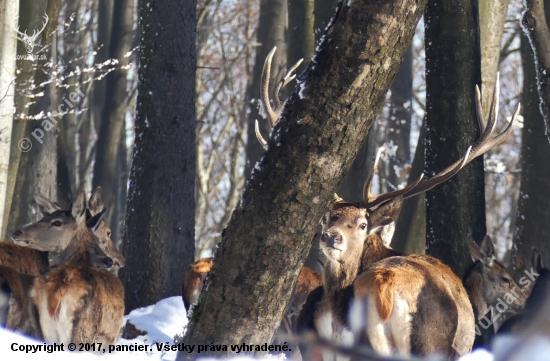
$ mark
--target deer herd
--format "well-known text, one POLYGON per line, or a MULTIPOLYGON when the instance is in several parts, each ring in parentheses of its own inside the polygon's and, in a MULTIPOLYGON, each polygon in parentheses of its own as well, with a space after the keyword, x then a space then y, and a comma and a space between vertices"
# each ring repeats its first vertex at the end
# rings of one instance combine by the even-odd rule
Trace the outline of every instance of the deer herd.
MULTIPOLYGON (((532 276, 520 289, 504 266, 495 259, 493 243, 487 235, 479 245, 470 238, 468 244, 473 263, 462 280, 445 264, 432 256, 397 252, 390 247, 391 233, 384 230, 393 227, 404 200, 427 191, 448 180, 474 159, 504 141, 511 131, 519 111, 519 106, 507 127, 500 134, 493 136, 498 114, 498 82, 497 78, 488 120, 483 117, 480 91, 476 88, 476 107, 480 136, 459 159, 430 179, 424 180, 422 176, 402 189, 378 195, 372 194, 372 185, 381 154, 379 150, 363 188, 363 200, 357 203, 347 202, 335 195, 321 222, 320 248, 326 257, 321 274, 303 266, 281 324, 281 332, 292 333, 312 332, 320 337, 348 344, 357 343, 368 345, 380 354, 423 355, 438 353, 452 359, 471 351, 474 344, 483 344, 479 325, 497 313, 514 314, 500 327, 502 331, 519 333, 527 327, 550 335, 550 324, 547 319, 535 322, 539 313, 545 311, 550 293, 550 272, 543 267, 538 251, 534 250, 532 276), (525 296, 532 287, 531 296, 525 296)), ((116 343, 121 334, 124 312, 124 290, 120 281, 111 271, 124 266, 124 259, 110 238, 111 232, 102 218, 105 212, 101 188, 96 188, 87 202, 84 192, 78 193, 67 210, 41 194, 36 194, 35 200, 43 216, 41 220, 13 232, 11 242, 0 242, 0 322, 6 327, 54 343, 116 343)), ((190 266, 183 279, 182 296, 185 308, 190 312, 200 295, 213 264, 213 258, 203 258, 190 266)), ((275 126, 284 105, 278 94, 293 78, 298 62, 276 86, 273 110, 269 100, 269 77, 274 48, 266 59, 262 75, 261 100, 271 125, 275 126)), ((305 360, 316 358, 304 343, 299 347, 305 360)), ((256 135, 262 146, 268 147, 256 123, 256 135)), ((321 357, 328 359, 335 356, 325 352, 321 357)))

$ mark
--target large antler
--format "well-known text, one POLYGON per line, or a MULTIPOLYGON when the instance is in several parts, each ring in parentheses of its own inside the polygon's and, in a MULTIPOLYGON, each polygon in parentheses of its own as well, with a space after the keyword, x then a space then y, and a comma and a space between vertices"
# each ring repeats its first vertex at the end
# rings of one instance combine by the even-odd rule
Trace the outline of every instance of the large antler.
MULTIPOLYGON (((269 97, 269 81, 271 69, 271 64, 273 56, 276 50, 276 45, 266 57, 261 77, 261 92, 260 97, 265 111, 272 127, 276 125, 284 105, 280 97, 280 91, 291 81, 295 78, 296 74, 292 74, 296 68, 300 65, 303 60, 302 58, 293 66, 290 69, 286 74, 279 82, 275 90, 274 105, 276 109, 271 108, 269 97)), ((255 132, 258 140, 263 147, 267 150, 267 141, 262 136, 259 130, 258 120, 255 120, 255 132)))
POLYGON ((488 121, 486 123, 483 117, 481 95, 478 87, 476 85, 476 110, 478 122, 482 136, 472 145, 468 149, 463 157, 433 177, 422 182, 423 174, 415 181, 402 189, 379 195, 371 195, 372 181, 377 168, 381 150, 377 154, 374 164, 364 186, 363 199, 363 204, 368 208, 373 208, 393 198, 400 196, 404 198, 409 198, 429 190, 453 177, 456 174, 467 164, 477 157, 485 153, 495 146, 502 143, 512 131, 516 119, 520 110, 520 103, 509 124, 501 133, 494 137, 490 137, 494 131, 498 115, 499 95, 498 91, 499 87, 499 76, 497 73, 497 79, 495 85, 488 121))

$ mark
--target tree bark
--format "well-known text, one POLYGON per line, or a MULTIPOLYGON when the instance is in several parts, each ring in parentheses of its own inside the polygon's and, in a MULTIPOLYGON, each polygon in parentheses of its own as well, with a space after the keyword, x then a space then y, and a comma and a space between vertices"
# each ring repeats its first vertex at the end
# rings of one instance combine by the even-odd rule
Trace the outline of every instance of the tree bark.
POLYGON ((412 46, 407 51, 403 63, 392 84, 391 91, 391 96, 390 115, 388 125, 389 131, 387 140, 398 146, 395 156, 390 158, 389 167, 389 175, 388 182, 395 187, 399 189, 399 185, 407 180, 406 167, 411 161, 410 148, 410 137, 411 127, 413 91, 412 63, 412 46), (398 174, 396 170, 402 170, 398 174))
POLYGON ((259 23, 257 32, 258 36, 258 41, 261 45, 256 50, 255 61, 252 80, 248 90, 248 97, 250 105, 250 110, 248 114, 248 138, 246 147, 247 163, 244 174, 246 179, 250 176, 251 172, 264 150, 262 146, 256 138, 255 131, 255 121, 258 120, 260 131, 267 140, 271 130, 271 126, 267 124, 268 122, 261 114, 259 107, 260 103, 260 93, 261 75, 265 58, 274 46, 277 46, 277 51, 274 56, 271 69, 270 84, 269 94, 273 94, 276 85, 283 75, 281 71, 286 63, 286 44, 285 37, 287 17, 287 0, 260 0, 260 12, 259 23))
MULTIPOLYGON (((359 135, 367 133, 380 109, 386 93, 410 43, 417 23, 425 6, 425 1, 372 1, 341 2, 333 24, 315 57, 315 66, 310 65, 299 87, 301 91, 291 96, 269 142, 269 148, 245 189, 242 198, 222 236, 222 241, 215 255, 215 262, 209 277, 208 284, 191 316, 191 324, 183 341, 187 344, 205 345, 214 342, 219 345, 260 344, 271 341, 275 330, 278 326, 319 221, 345 172, 351 165, 363 141, 359 135)), ((230 354, 231 349, 225 352, 201 352, 201 356, 230 354)), ((194 358, 198 355, 180 353, 179 359, 194 358)))
MULTIPOLYGON (((17 180, 14 189, 14 198, 17 202, 12 202, 8 229, 14 230, 22 224, 37 221, 41 214, 31 207, 34 203, 34 193, 39 192, 53 199, 57 199, 57 159, 56 124, 45 115, 55 109, 58 109, 59 103, 55 81, 52 81, 52 71, 46 65, 49 61, 57 65, 57 49, 56 30, 60 9, 61 0, 48 0, 46 10, 49 20, 42 34, 40 44, 46 45, 43 54, 44 58, 35 60, 33 65, 40 69, 35 76, 35 84, 43 84, 43 95, 37 98, 35 103, 31 103, 28 113, 33 119, 24 119, 25 130, 22 137, 29 139, 32 144, 30 151, 21 153, 17 173, 17 180)), ((40 27, 43 21, 44 12, 35 19, 40 27)), ((61 117, 54 117, 57 122, 61 117)))
MULTIPOLYGON (((396 222, 395 233, 391 243, 391 247, 404 253, 415 254, 424 254, 426 243, 426 227, 425 194, 419 194, 417 196, 404 200, 402 209, 396 222)), ((419 178, 425 167, 424 159, 426 132, 424 121, 420 130, 418 143, 408 179, 409 183, 419 178)))
POLYGON ((302 70, 308 66, 314 53, 315 44, 314 23, 314 0, 288 0, 288 60, 287 65, 292 66, 300 59, 305 59, 297 70, 297 74, 300 74, 302 70))
POLYGON ((550 176, 550 159, 546 155, 550 154, 550 145, 547 141, 544 120, 538 106, 539 102, 539 95, 536 88, 536 69, 533 52, 528 39, 522 34, 521 45, 523 68, 523 87, 522 98, 524 125, 522 138, 521 159, 521 180, 520 193, 516 223, 517 227, 515 231, 512 250, 512 271, 517 278, 524 275, 524 270, 531 267, 530 263, 532 252, 532 247, 537 247, 545 265, 550 264, 550 245, 548 241, 550 237, 550 214, 546 210, 550 209, 550 187, 548 183, 550 176))
POLYGON ((195 135, 195 87, 196 55, 195 50, 196 2, 172 0, 159 2, 140 0, 138 4, 139 34, 141 41, 139 53, 139 78, 137 108, 135 127, 136 138, 130 180, 129 198, 127 203, 124 242, 123 249, 127 264, 121 273, 126 292, 126 311, 155 303, 161 299, 181 294, 181 282, 187 266, 193 262, 194 248, 195 135))
MULTIPOLYGON (((4 222, 5 226, 3 232, 0 236, 4 239, 8 239, 12 231, 21 225, 14 222, 12 209, 20 210, 21 198, 21 194, 15 191, 16 185, 21 186, 18 182, 18 172, 20 159, 23 153, 19 147, 19 142, 26 137, 27 125, 26 117, 28 116, 30 103, 37 91, 31 85, 37 85, 35 80, 36 64, 32 61, 26 59, 27 52, 23 42, 19 42, 17 48, 17 54, 23 57, 17 60, 16 67, 19 71, 15 84, 15 103, 16 113, 13 120, 13 126, 11 134, 12 141, 10 146, 7 190, 6 201, 4 209, 4 222)), ((47 2, 35 2, 25 1, 20 3, 21 15, 19 19, 19 23, 20 29, 39 29, 47 6, 47 2)), ((41 44, 44 43, 42 38, 41 44)), ((44 36, 44 32, 40 35, 44 36)))
MULTIPOLYGON (((481 59, 482 93, 483 112, 484 116, 488 116, 492 94, 500 62, 501 48, 503 34, 509 0, 488 0, 479 2, 480 36, 481 59)), ((486 196, 486 218, 487 230, 489 234, 493 234, 493 231, 496 226, 495 222, 496 192, 494 179, 495 177, 494 173, 489 172, 485 174, 486 184, 485 190, 486 196)), ((499 150, 497 149, 491 151, 494 152, 499 150)))
POLYGON ((6 210, 6 206, 8 194, 8 183, 10 152, 14 113, 14 101, 16 69, 17 42, 16 33, 13 25, 14 19, 17 19, 19 12, 19 1, 3 0, 1 3, 0 15, 2 18, 1 24, 0 63, 0 235, 4 235, 7 224, 7 219, 4 215, 9 214, 9 210, 6 210))
POLYGON ((547 23, 545 4, 543 0, 526 0, 525 3, 527 8, 523 15, 522 22, 522 28, 528 36, 532 47, 536 65, 537 87, 540 96, 539 105, 546 127, 546 134, 550 142, 550 45, 550 34, 547 23))
MULTIPOLYGON (((454 161, 463 157, 468 147, 477 139, 478 133, 475 109, 475 86, 481 84, 479 40, 477 30, 477 10, 475 1, 462 0, 450 2, 429 2, 425 12, 426 75, 426 151, 425 155, 426 173, 428 177, 445 168, 454 161)), ((483 157, 478 157, 447 182, 426 193, 426 252, 450 266, 453 271, 461 277, 463 273, 471 264, 467 243, 469 233, 478 243, 486 234, 483 157)))

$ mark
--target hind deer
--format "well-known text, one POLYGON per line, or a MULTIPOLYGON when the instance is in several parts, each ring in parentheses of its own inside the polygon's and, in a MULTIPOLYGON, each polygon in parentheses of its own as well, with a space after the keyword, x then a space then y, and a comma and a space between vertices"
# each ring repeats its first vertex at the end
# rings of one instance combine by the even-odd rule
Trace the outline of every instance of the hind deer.
POLYGON ((539 252, 535 247, 532 257, 532 267, 530 271, 524 271, 528 274, 520 280, 520 284, 524 285, 524 289, 529 287, 534 279, 534 283, 530 294, 525 303, 525 307, 523 311, 511 317, 504 322, 498 330, 498 334, 503 334, 510 333, 522 335, 526 335, 529 333, 539 333, 550 337, 550 270, 543 266, 539 252))
POLYGON ((521 310, 524 306, 526 298, 524 290, 517 285, 509 274, 505 266, 496 260, 494 255, 495 251, 494 246, 489 236, 485 236, 479 247, 470 237, 469 244, 469 250, 474 264, 464 273, 463 282, 473 308, 474 315, 476 322, 475 331, 476 335, 474 347, 487 346, 490 337, 494 332, 493 324, 499 320, 505 314, 512 314, 521 310))
MULTIPOLYGON (((4 290, 0 304, 0 325, 4 325, 9 328, 38 338, 42 337, 37 322, 36 311, 31 306, 28 295, 35 277, 46 272, 50 268, 60 263, 62 257, 56 252, 44 252, 14 244, 10 242, 0 242, 0 287, 4 290)), ((116 249, 110 238, 110 231, 103 219, 100 226, 94 229, 94 235, 98 237, 100 250, 94 246, 90 251, 93 267, 112 269, 124 266, 124 259, 116 249)), ((62 211, 60 205, 37 192, 35 199, 42 213, 47 216, 57 211, 62 211)), ((98 187, 91 195, 89 209, 87 213, 88 220, 104 208, 103 204, 101 188, 98 187)), ((59 249, 63 247, 60 242, 59 249)))
POLYGON ((412 353, 422 355, 438 352, 453 358, 470 351, 474 338, 474 313, 467 293, 460 279, 445 265, 433 257, 422 255, 404 255, 386 247, 376 233, 377 229, 393 222, 401 209, 403 200, 429 190, 451 178, 467 164, 501 142, 510 134, 519 110, 519 106, 510 123, 502 133, 492 138, 497 117, 498 101, 498 83, 497 79, 488 122, 482 118, 480 92, 476 87, 476 105, 481 136, 466 152, 464 156, 430 179, 422 181, 422 177, 402 189, 379 195, 372 195, 371 190, 372 182, 378 163, 380 151, 364 186, 363 202, 352 204, 336 197, 322 221, 321 247, 327 258, 323 272, 324 297, 333 322, 343 328, 348 326, 348 315, 351 298, 366 305, 366 314, 359 337, 381 354, 390 354, 396 352, 407 355, 412 353), (470 340, 457 351, 453 345, 462 344, 466 340, 470 340))
POLYGON ((14 240, 18 243, 37 250, 49 252, 58 252, 59 265, 36 278, 30 293, 31 298, 37 309, 44 338, 48 342, 64 342, 87 343, 100 342, 106 344, 114 344, 120 335, 124 312, 124 292, 120 280, 106 270, 91 268, 95 264, 104 264, 107 269, 112 266, 113 262, 100 247, 100 240, 93 234, 101 225, 101 219, 105 210, 86 220, 86 200, 83 192, 80 192, 71 205, 69 211, 58 210, 46 216, 40 221, 23 228, 14 233, 14 240))

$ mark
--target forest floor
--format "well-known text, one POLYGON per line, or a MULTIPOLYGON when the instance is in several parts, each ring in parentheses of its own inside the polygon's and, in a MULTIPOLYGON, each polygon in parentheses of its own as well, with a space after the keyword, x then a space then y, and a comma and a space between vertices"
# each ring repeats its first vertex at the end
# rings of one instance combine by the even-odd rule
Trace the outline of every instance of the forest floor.
MULTIPOLYGON (((49 353, 43 349, 37 351, 37 346, 44 348, 44 343, 0 328, 0 354, 2 360, 34 360, 71 361, 76 359, 84 361, 110 360, 155 361, 175 361, 178 351, 163 351, 164 345, 174 345, 174 338, 182 335, 188 321, 181 297, 177 296, 161 300, 157 304, 135 310, 125 317, 125 323, 130 322, 134 327, 127 327, 123 337, 132 337, 132 339, 121 338, 116 346, 120 347, 131 346, 140 346, 147 349, 146 351, 114 351, 110 352, 107 348, 104 353, 98 356, 89 352, 53 352, 49 353), (22 346, 22 351, 17 350, 22 346), (25 351, 26 346, 30 351, 25 351), (79 353, 77 359, 75 353, 79 353), (31 349, 33 345, 35 352, 31 349)), ((509 360, 550 361, 550 340, 536 337, 523 341, 510 337, 501 337, 496 339, 494 346, 494 355, 486 350, 478 350, 459 359, 459 361, 492 361, 509 360)), ((237 356, 228 359, 232 361, 248 361, 259 359, 246 356, 237 356)), ((285 360, 284 355, 266 357, 264 360, 285 360)), ((201 361, 215 360, 205 358, 201 361)))

